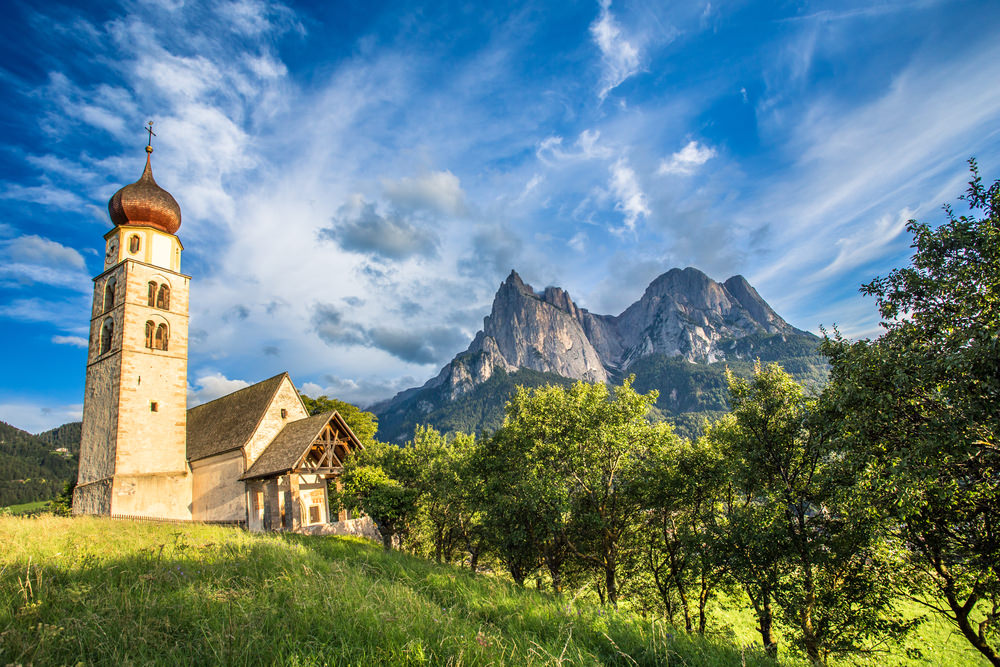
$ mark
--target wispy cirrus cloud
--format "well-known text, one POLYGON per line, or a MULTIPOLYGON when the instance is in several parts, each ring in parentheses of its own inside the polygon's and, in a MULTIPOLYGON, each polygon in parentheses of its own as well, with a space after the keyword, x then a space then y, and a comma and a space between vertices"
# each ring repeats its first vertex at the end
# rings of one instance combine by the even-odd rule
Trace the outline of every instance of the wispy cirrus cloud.
POLYGON ((610 168, 611 177, 610 182, 610 188, 616 198, 615 209, 623 213, 624 217, 624 231, 634 231, 639 217, 648 217, 651 213, 646 196, 638 180, 636 173, 624 158, 619 158, 610 168))
POLYGON ((701 144, 692 139, 681 150, 672 154, 669 160, 662 160, 656 173, 663 174, 692 174, 698 166, 703 165, 716 155, 715 149, 701 144))
POLYGON ((598 17, 590 27, 591 36, 601 52, 603 63, 603 71, 598 96, 602 100, 614 89, 641 69, 640 49, 626 36, 611 12, 611 0, 600 0, 600 12, 598 17))

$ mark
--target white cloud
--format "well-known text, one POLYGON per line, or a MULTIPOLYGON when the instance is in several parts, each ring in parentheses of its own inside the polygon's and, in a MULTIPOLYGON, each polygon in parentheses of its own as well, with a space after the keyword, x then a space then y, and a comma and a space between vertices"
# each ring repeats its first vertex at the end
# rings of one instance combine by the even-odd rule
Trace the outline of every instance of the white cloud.
POLYGON ((386 197, 397 207, 405 210, 422 209, 442 214, 459 216, 466 212, 465 194, 462 189, 458 178, 449 171, 432 172, 416 178, 403 178, 396 180, 383 180, 382 184, 386 197))
POLYGON ((249 382, 238 379, 230 379, 218 372, 201 374, 195 381, 193 386, 188 385, 188 408, 199 405, 229 394, 240 389, 250 386, 249 382))
POLYGON ((81 254, 74 249, 65 246, 55 241, 36 235, 25 235, 14 239, 0 243, 0 255, 5 261, 39 265, 52 267, 84 269, 86 265, 81 254))
POLYGON ((658 174, 692 174, 695 168, 704 164, 716 155, 715 149, 700 144, 693 139, 679 151, 672 154, 669 160, 663 160, 658 169, 658 174))
POLYGON ((76 193, 59 187, 50 185, 40 186, 29 186, 7 183, 0 192, 0 198, 20 200, 38 205, 49 206, 63 210, 75 212, 86 209, 90 203, 76 193))
POLYGON ((81 336, 74 336, 54 335, 51 340, 56 344, 68 345, 83 348, 88 348, 88 340, 81 336))
POLYGON ((566 150, 562 148, 563 138, 559 136, 550 136, 541 141, 536 148, 536 157, 544 163, 551 166, 563 162, 579 162, 597 159, 609 159, 615 154, 611 147, 600 143, 600 130, 585 129, 579 135, 574 143, 574 150, 566 150))
POLYGON ((27 322, 42 322, 55 324, 63 329, 78 330, 73 325, 78 323, 80 332, 86 332, 90 309, 89 295, 72 300, 57 301, 35 297, 34 298, 16 299, 4 304, 0 304, 0 317, 27 322))
POLYGON ((635 172, 628 164, 625 158, 620 158, 610 167, 611 175, 610 188, 616 199, 615 209, 624 214, 624 230, 633 231, 640 216, 647 217, 651 214, 646 197, 639 183, 635 172))
POLYGON ((909 220, 913 218, 914 211, 904 208, 897 216, 884 215, 870 225, 866 225, 849 230, 849 236, 842 237, 835 242, 838 251, 836 257, 827 265, 808 278, 809 281, 821 280, 839 275, 886 255, 887 247, 895 242, 904 231, 909 220))
POLYGON ((20 402, 0 403, 0 420, 27 432, 37 434, 69 422, 82 420, 82 404, 67 404, 57 405, 20 402))
POLYGON ((12 287, 42 284, 67 288, 80 292, 89 292, 91 288, 83 257, 78 251, 51 240, 35 235, 25 235, 6 241, 0 241, 0 285, 12 287))
POLYGON ((577 232, 568 242, 568 246, 579 253, 585 252, 587 244, 588 238, 587 234, 584 232, 577 232))
POLYGON ((622 30, 610 12, 611 0, 601 0, 601 9, 598 17, 590 27, 590 32, 595 43, 601 51, 604 68, 599 96, 602 101, 608 93, 640 70, 640 58, 639 49, 625 37, 622 30))

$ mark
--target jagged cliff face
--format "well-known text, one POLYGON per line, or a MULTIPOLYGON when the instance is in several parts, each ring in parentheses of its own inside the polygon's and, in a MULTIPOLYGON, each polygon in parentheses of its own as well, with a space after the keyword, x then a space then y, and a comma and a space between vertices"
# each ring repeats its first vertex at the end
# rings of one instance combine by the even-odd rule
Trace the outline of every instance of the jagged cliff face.
POLYGON ((803 334, 777 315, 742 276, 735 276, 720 284, 695 268, 673 269, 652 281, 641 298, 618 316, 596 315, 577 307, 565 290, 551 286, 538 294, 513 271, 496 293, 491 313, 466 352, 459 355, 424 387, 439 387, 453 398, 488 380, 498 368, 510 372, 523 368, 594 382, 606 382, 612 373, 625 370, 639 358, 658 353, 695 362, 722 361, 732 341, 753 334, 803 334))

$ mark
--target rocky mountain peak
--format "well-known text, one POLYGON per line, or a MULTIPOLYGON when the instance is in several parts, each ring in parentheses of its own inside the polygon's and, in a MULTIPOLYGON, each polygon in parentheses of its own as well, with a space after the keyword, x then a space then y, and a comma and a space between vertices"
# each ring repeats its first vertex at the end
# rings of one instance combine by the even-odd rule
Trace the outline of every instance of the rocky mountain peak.
POLYGON ((505 288, 513 289, 519 292, 530 294, 534 294, 532 288, 524 282, 518 273, 513 269, 501 286, 501 290, 505 288))
POLYGON ((513 269, 496 293, 490 314, 484 320, 484 326, 464 353, 457 356, 429 385, 446 385, 453 398, 489 378, 498 369, 509 371, 525 368, 593 382, 608 382, 610 372, 626 371, 631 364, 642 357, 658 353, 695 362, 709 362, 724 359, 732 341, 756 333, 799 332, 781 319, 742 276, 734 276, 720 284, 697 268, 671 269, 651 282, 640 299, 617 316, 596 315, 578 307, 566 291, 551 285, 538 294, 513 269))

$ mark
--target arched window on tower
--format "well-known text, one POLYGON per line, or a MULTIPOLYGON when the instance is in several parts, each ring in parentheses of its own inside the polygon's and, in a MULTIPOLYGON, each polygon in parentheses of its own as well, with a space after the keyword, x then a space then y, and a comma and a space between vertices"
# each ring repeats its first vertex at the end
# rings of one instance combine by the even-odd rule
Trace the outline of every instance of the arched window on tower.
POLYGON ((168 348, 168 332, 166 324, 159 324, 156 329, 154 341, 154 348, 157 349, 166 351, 168 348))
POLYGON ((160 285, 156 300, 156 307, 165 310, 169 310, 170 302, 170 289, 167 284, 160 285))
POLYGON ((129 248, 130 252, 134 254, 138 252, 140 247, 140 239, 138 235, 131 235, 129 242, 129 248))
POLYGON ((115 300, 116 278, 112 278, 107 281, 105 288, 103 309, 105 312, 114 307, 115 300))
POLYGON ((156 305, 157 289, 157 283, 154 281, 150 281, 148 284, 148 306, 153 307, 156 305))
POLYGON ((155 324, 151 321, 147 321, 145 325, 145 347, 153 350, 154 344, 155 324))
POLYGON ((111 350, 113 334, 114 334, 114 323, 112 318, 108 317, 104 321, 102 325, 100 343, 100 354, 105 354, 111 350))

